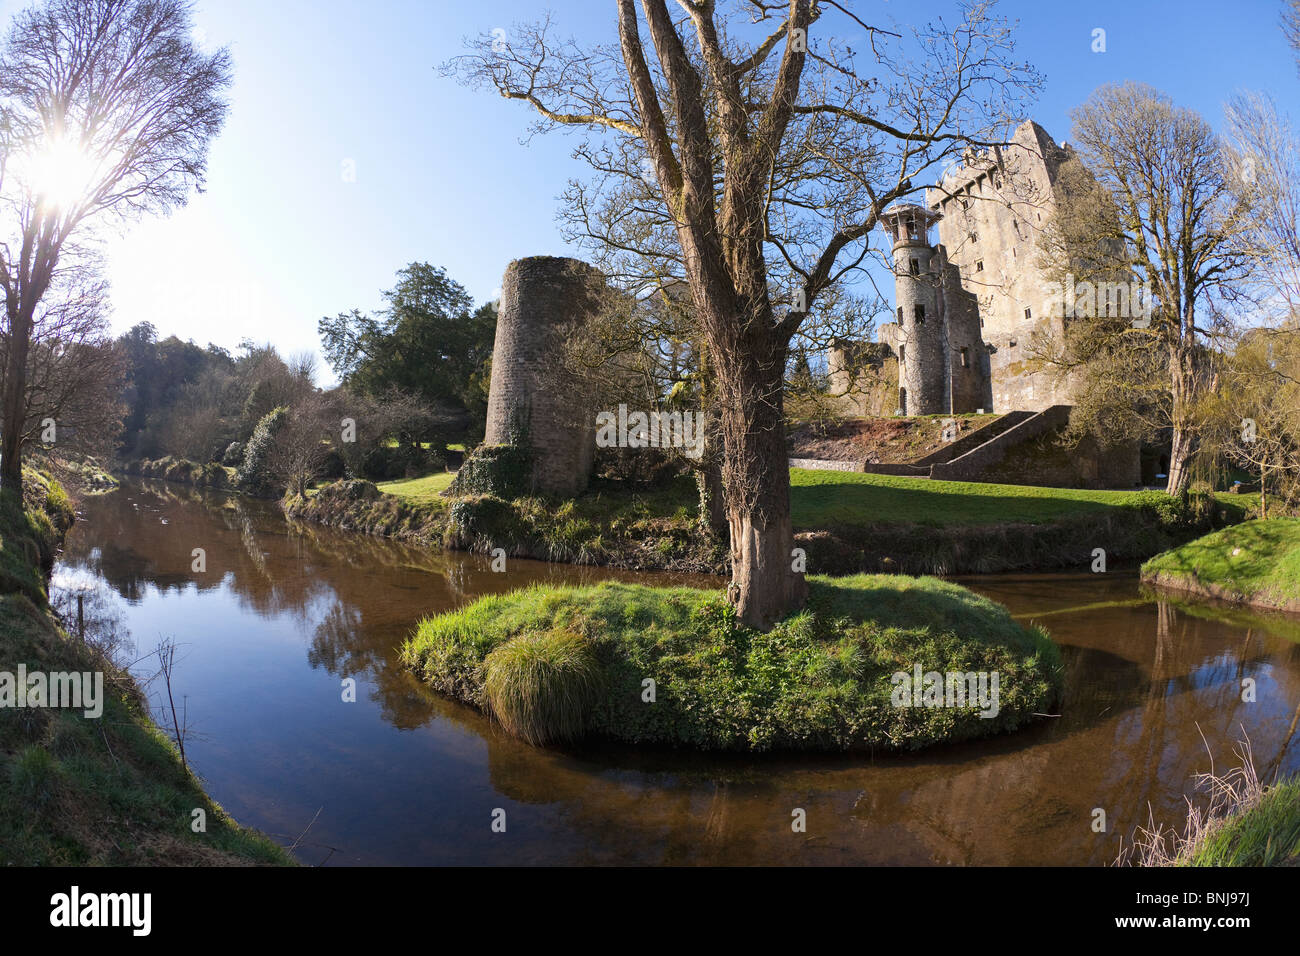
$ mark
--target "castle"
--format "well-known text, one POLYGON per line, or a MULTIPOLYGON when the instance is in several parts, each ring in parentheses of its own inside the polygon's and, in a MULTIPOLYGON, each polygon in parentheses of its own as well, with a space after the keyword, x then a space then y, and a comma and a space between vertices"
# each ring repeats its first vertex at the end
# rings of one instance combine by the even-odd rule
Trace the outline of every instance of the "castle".
MULTIPOLYGON (((1040 237, 1059 203, 1061 166, 1075 156, 1068 144, 1057 144, 1037 122, 1023 122, 1008 143, 980 154, 968 153, 963 165, 926 192, 926 205, 906 204, 891 207, 880 219, 891 239, 896 296, 895 320, 878 328, 878 339, 898 361, 898 412, 905 415, 1041 410, 1070 401, 1071 381, 1036 360, 1029 343, 1049 333, 1058 339, 1064 334, 1063 310, 1053 310, 1044 293, 1050 286, 1039 262, 1040 237), (930 232, 937 225, 939 242, 931 243, 930 232)), ((873 374, 862 360, 865 350, 855 343, 837 342, 827 357, 833 393, 853 393, 861 378, 873 374)))

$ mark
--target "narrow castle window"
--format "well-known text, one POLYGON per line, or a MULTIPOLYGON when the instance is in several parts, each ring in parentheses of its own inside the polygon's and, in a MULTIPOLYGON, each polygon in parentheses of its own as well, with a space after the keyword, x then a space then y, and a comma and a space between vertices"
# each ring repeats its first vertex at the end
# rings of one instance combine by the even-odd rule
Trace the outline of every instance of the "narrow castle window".
POLYGON ((1031 309, 1030 307, 1026 307, 1024 311, 1025 319, 1032 319, 1031 309))
POLYGON ((899 362, 901 366, 905 361, 905 345, 899 345, 899 362))
POLYGON ((963 368, 969 367, 969 351, 967 347, 960 348, 961 364, 963 368))
POLYGON ((975 232, 971 232, 969 235, 969 239, 972 244, 978 243, 978 234, 975 232))
POLYGON ((984 271, 984 265, 983 260, 977 260, 975 264, 975 269, 976 273, 984 271))
POLYGON ((903 306, 899 305, 897 309, 897 320, 900 325, 903 321, 903 306))
POLYGON ((916 304, 914 307, 914 317, 917 324, 922 324, 925 319, 925 306, 922 304, 916 304))
POLYGON ((910 261, 910 271, 912 275, 916 276, 920 274, 920 266, 919 259, 913 257, 910 261))

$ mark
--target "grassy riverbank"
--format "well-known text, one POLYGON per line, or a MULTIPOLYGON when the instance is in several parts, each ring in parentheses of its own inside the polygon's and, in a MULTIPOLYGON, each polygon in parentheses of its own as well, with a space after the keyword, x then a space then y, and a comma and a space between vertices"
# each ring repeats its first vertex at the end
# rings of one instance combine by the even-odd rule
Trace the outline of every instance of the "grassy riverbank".
POLYGON ((808 606, 765 635, 739 626, 721 593, 687 588, 664 589, 609 583, 593 587, 536 587, 480 599, 462 609, 424 620, 403 649, 403 660, 437 691, 492 713, 509 731, 534 742, 566 741, 588 736, 625 742, 715 750, 902 750, 989 735, 1019 727, 1053 705, 1060 688, 1060 651, 1042 631, 1023 627, 1002 607, 956 585, 929 578, 860 575, 848 578, 813 577, 808 606), (997 715, 985 718, 971 707, 894 706, 895 673, 911 674, 918 663, 924 672, 998 672, 997 715))
POLYGON ((143 459, 126 462, 121 465, 121 472, 129 476, 167 480, 197 487, 223 490, 234 488, 236 469, 213 462, 203 464, 186 459, 167 456, 160 459, 143 459))
POLYGON ((1221 820, 1207 830, 1180 865, 1193 866, 1300 866, 1300 778, 1292 778, 1266 790, 1255 805, 1221 820))
POLYGON ((1200 595, 1258 607, 1300 612, 1300 518, 1272 518, 1252 521, 1223 529, 1174 548, 1147 561, 1142 568, 1142 578, 1147 583, 1200 595))
MULTIPOLYGON (((1241 496, 1192 495, 1178 499, 1158 491, 1096 491, 939 481, 891 476, 794 469, 791 473, 792 519, 811 572, 834 574, 893 571, 920 575, 1090 568, 1095 548, 1106 550, 1108 563, 1137 562, 1227 523, 1242 520, 1249 502, 1241 496)), ((699 527, 697 491, 691 478, 680 478, 650 490, 632 490, 613 482, 594 481, 587 493, 566 502, 527 497, 507 501, 484 495, 451 500, 440 495, 453 478, 446 473, 379 485, 338 481, 307 497, 287 500, 286 511, 293 518, 457 549, 485 552, 501 547, 510 555, 634 569, 727 573, 726 550, 699 527)))
POLYGON ((442 474, 417 479, 388 482, 379 487, 364 481, 336 481, 305 497, 287 497, 283 506, 290 518, 453 549, 486 553, 499 546, 512 556, 631 569, 724 574, 727 556, 718 542, 702 532, 694 515, 694 483, 687 477, 650 492, 629 492, 614 483, 594 482, 590 491, 574 500, 557 501, 528 496, 507 501, 484 494, 450 499, 438 493, 455 476, 442 474))
POLYGON ((58 541, 74 520, 69 501, 57 484, 33 474, 24 477, 29 494, 27 506, 0 492, 0 662, 12 674, 21 663, 30 672, 99 672, 103 674, 103 714, 88 718, 80 708, 0 707, 0 865, 223 865, 257 863, 288 864, 293 859, 270 840, 233 822, 204 792, 197 778, 183 767, 174 746, 150 719, 142 693, 132 677, 89 646, 69 637, 48 607, 46 582, 58 541), (206 833, 194 833, 191 828, 195 808, 206 814, 206 833))

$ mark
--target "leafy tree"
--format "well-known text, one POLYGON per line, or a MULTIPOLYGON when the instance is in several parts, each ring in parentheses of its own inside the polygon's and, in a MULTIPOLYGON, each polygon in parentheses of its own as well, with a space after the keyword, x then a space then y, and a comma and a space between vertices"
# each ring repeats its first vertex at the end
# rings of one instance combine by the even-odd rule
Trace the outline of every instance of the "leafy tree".
POLYGON ((236 474, 236 486, 242 491, 257 495, 271 494, 275 477, 270 468, 270 462, 273 455, 277 434, 285 424, 288 417, 288 408, 277 407, 265 415, 258 423, 244 450, 244 459, 236 474))
POLYGON ((397 273, 397 285, 383 294, 388 307, 375 317, 356 310, 321 319, 317 325, 325 355, 342 382, 358 393, 375 398, 397 391, 415 396, 435 406, 452 404, 470 412, 480 423, 485 419, 487 368, 495 336, 496 308, 490 303, 473 310, 471 296, 442 269, 425 263, 412 263, 397 273))
POLYGON ((1269 516, 1269 494, 1295 503, 1300 496, 1300 325, 1280 329, 1258 328, 1243 335, 1231 354, 1220 357, 1217 386, 1207 398, 1205 442, 1232 463, 1260 475, 1261 517, 1269 516))

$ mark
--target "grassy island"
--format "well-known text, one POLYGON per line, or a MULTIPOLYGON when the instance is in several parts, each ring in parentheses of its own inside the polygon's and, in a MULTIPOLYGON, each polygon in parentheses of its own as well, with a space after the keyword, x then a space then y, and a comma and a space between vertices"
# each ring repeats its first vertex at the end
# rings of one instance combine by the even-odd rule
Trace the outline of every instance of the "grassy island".
POLYGON ((508 731, 538 744, 597 737, 626 743, 690 747, 705 750, 902 750, 989 735, 1023 725, 1056 702, 1060 679, 1060 652, 1043 631, 1018 624, 1006 609, 959 586, 935 579, 859 574, 844 578, 812 577, 808 605, 766 634, 739 627, 723 595, 715 591, 606 583, 592 587, 536 587, 480 599, 459 610, 423 620, 403 650, 403 658, 433 689, 491 713, 508 731), (918 665, 924 673, 997 673, 997 715, 985 717, 973 706, 896 706, 898 674, 913 675, 918 665))
POLYGON ((1231 526, 1199 538, 1154 557, 1142 566, 1142 578, 1146 583, 1252 606, 1300 612, 1300 518, 1270 518, 1231 526))

